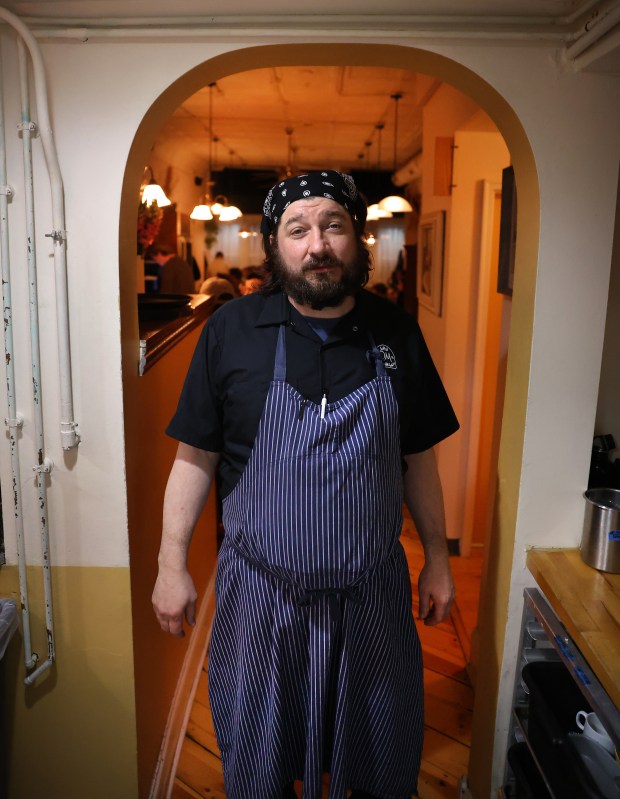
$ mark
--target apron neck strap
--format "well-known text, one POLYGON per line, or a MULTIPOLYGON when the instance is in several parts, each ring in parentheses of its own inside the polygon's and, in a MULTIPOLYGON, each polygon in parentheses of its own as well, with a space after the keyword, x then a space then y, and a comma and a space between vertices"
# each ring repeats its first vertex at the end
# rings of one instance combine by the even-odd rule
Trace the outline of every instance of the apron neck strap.
POLYGON ((279 327, 274 367, 274 380, 284 382, 286 379, 286 358, 285 335, 285 329, 286 325, 283 322, 279 327))
POLYGON ((372 348, 367 353, 367 357, 370 363, 375 365, 377 377, 386 377, 387 375, 386 369, 384 363, 384 356, 381 350, 377 346, 370 330, 368 332, 368 337, 372 348))

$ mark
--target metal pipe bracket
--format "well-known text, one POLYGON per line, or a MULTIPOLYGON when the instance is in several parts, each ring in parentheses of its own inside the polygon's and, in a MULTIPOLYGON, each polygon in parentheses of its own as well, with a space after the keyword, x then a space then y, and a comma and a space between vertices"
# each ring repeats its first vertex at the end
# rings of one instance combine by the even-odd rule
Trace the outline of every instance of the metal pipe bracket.
POLYGON ((23 426, 23 417, 19 416, 13 419, 9 418, 4 419, 5 424, 9 429, 22 428, 23 426))
POLYGON ((14 196, 14 189, 9 185, 0 185, 0 195, 4 195, 10 198, 14 196))
POLYGON ((62 230, 52 230, 52 233, 44 234, 46 238, 47 237, 52 238, 55 242, 59 242, 66 241, 67 237, 67 232, 62 230))
POLYGON ((38 126, 35 122, 29 121, 31 122, 23 122, 17 124, 17 130, 21 132, 22 131, 38 132, 38 126))
POLYGON ((52 470, 54 466, 53 462, 50 458, 45 458, 42 464, 37 465, 32 467, 32 469, 35 473, 42 474, 49 474, 52 470))

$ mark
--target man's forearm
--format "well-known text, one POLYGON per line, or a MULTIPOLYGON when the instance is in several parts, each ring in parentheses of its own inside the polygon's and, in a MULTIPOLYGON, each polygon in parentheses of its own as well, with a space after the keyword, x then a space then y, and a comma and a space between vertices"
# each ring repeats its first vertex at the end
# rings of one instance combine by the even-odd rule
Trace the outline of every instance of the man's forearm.
POLYGON ((211 485, 219 458, 218 454, 197 449, 181 442, 168 480, 164 500, 162 537, 159 558, 159 567, 178 568, 185 568, 188 550, 195 525, 206 501, 211 485))
POLYGON ((169 477, 164 500, 163 529, 159 557, 159 571, 152 597, 153 606, 158 622, 163 630, 183 638, 183 619, 191 626, 195 625, 197 593, 187 569, 187 554, 195 525, 207 498, 219 458, 217 453, 203 451, 181 443, 169 477))
POLYGON ((405 500, 412 516, 424 549, 425 563, 418 580, 419 606, 419 615, 426 625, 437 625, 447 618, 454 595, 454 588, 449 560, 445 530, 445 520, 442 491, 434 453, 432 449, 421 453, 407 456, 406 460, 408 468, 404 478, 405 500))
POLYGON ((427 560, 436 556, 447 557, 448 552, 446 539, 443 495, 434 450, 430 450, 406 456, 407 470, 404 477, 404 489, 405 501, 414 521, 423 546, 427 560))

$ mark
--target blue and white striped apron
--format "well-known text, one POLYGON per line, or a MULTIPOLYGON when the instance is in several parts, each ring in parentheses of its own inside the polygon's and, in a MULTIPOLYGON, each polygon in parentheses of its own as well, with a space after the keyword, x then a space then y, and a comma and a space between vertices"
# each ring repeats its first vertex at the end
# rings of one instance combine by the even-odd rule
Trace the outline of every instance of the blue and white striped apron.
POLYGON ((219 557, 216 592, 217 604, 209 660, 210 699, 228 799, 281 799, 283 785, 303 778, 303 799, 321 799, 322 772, 330 771, 329 799, 344 799, 349 788, 359 788, 383 799, 404 799, 415 792, 421 755, 423 724, 422 664, 420 646, 411 610, 411 588, 406 560, 399 539, 402 523, 402 474, 397 403, 379 351, 373 346, 369 353, 376 365, 376 378, 324 409, 301 396, 286 380, 285 327, 280 326, 274 372, 251 456, 239 481, 223 504, 225 536, 219 557))

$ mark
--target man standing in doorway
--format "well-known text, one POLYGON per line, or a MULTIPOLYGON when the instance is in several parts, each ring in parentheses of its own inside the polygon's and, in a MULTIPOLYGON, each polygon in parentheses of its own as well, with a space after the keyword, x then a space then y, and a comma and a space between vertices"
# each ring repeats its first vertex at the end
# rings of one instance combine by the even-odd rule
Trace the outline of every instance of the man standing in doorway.
POLYGON ((400 541, 403 498, 411 511, 424 547, 425 563, 418 582, 420 614, 426 624, 437 624, 448 616, 453 589, 445 537, 442 494, 432 447, 459 427, 415 321, 392 304, 361 289, 368 279, 370 257, 363 240, 366 207, 350 176, 327 170, 285 179, 268 193, 262 223, 269 278, 261 292, 229 302, 209 320, 198 344, 169 434, 181 441, 166 491, 159 575, 152 598, 161 629, 182 636, 184 619, 194 624, 196 593, 185 563, 189 541, 219 463, 225 534, 218 561, 217 606, 209 659, 210 699, 229 799, 277 799, 294 796, 293 780, 303 780, 303 799, 320 799, 323 773, 330 772, 329 799, 344 799, 350 789, 356 799, 405 799, 416 792, 423 733, 421 650, 411 610, 411 588, 406 560, 400 541))

